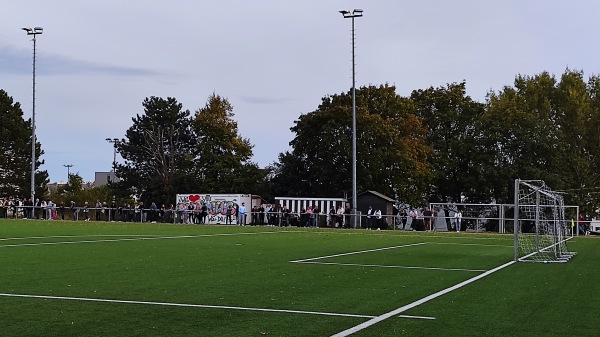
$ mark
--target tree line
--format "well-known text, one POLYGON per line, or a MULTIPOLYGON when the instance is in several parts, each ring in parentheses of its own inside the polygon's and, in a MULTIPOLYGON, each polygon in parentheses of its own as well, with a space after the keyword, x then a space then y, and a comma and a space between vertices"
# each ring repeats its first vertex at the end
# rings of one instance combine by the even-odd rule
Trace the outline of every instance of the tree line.
MULTIPOLYGON (((513 203, 513 179, 542 179, 555 190, 564 192, 567 204, 580 206, 590 215, 598 209, 600 149, 600 136, 596 127, 600 122, 600 77, 594 75, 585 80, 583 71, 567 70, 559 78, 546 72, 531 76, 517 75, 513 85, 489 92, 484 102, 477 102, 467 95, 465 81, 416 90, 407 97, 398 95, 394 86, 388 84, 364 86, 356 89, 357 139, 357 187, 359 191, 374 190, 406 203, 415 205, 433 202, 513 203)), ((263 169, 252 161, 253 145, 239 134, 231 103, 225 98, 214 93, 208 97, 206 104, 192 113, 174 98, 149 97, 143 101, 143 113, 135 115, 125 134, 115 145, 123 160, 115 169, 121 182, 109 185, 113 197, 124 198, 135 195, 146 201, 172 203, 176 193, 254 193, 270 201, 275 196, 346 197, 351 195, 352 173, 352 96, 349 92, 324 96, 315 110, 300 115, 291 129, 295 136, 290 142, 291 150, 279 154, 277 160, 263 169)), ((27 190, 31 148, 30 121, 23 120, 19 104, 13 102, 6 92, 0 90, 0 112, 5 122, 0 127, 3 157, 0 161, 0 192, 5 195, 18 195, 27 190)), ((47 181, 47 172, 37 171, 40 192, 47 181)), ((38 143, 38 157, 44 153, 38 143)), ((38 159, 37 166, 44 164, 38 159)))

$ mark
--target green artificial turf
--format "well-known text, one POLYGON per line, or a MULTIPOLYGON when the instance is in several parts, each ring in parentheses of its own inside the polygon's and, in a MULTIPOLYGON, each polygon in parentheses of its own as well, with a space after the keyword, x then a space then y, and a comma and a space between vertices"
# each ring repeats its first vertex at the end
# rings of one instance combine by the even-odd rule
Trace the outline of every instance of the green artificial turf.
MULTIPOLYGON (((370 318, 334 315, 379 316, 469 279, 512 260, 512 236, 502 235, 290 228, 45 221, 1 220, 0 226, 0 306, 3 336, 329 336, 364 322, 370 318), (11 297, 10 294, 44 297, 11 297)), ((488 276, 403 312, 407 317, 392 317, 357 332, 355 336, 566 336, 596 336, 594 321, 600 308, 598 270, 600 241, 596 238, 575 238, 569 242, 569 248, 578 253, 570 262, 563 264, 516 263, 488 276)))

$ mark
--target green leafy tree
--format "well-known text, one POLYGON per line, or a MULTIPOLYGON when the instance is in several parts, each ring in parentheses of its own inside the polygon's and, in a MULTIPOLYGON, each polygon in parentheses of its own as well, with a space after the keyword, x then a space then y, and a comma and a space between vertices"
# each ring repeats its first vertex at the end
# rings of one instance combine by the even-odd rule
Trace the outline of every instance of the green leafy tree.
POLYGON ((413 91, 411 98, 415 106, 416 114, 422 119, 426 129, 426 137, 428 145, 432 147, 432 153, 429 158, 433 177, 428 194, 428 201, 445 202, 449 198, 454 201, 461 201, 461 195, 467 196, 473 201, 489 201, 489 196, 481 187, 481 176, 480 167, 486 163, 480 156, 478 137, 480 133, 478 122, 485 110, 483 104, 473 101, 466 93, 466 82, 450 84, 442 87, 413 91))
MULTIPOLYGON (((408 201, 421 200, 429 178, 429 168, 427 162, 429 149, 424 140, 424 131, 420 119, 413 114, 413 107, 410 101, 397 95, 394 86, 383 85, 378 87, 372 86, 359 88, 356 92, 357 120, 357 190, 374 190, 392 197, 408 201)), ((352 125, 351 92, 324 97, 317 110, 300 116, 291 129, 296 135, 290 143, 294 151, 280 154, 278 163, 273 164, 273 182, 276 193, 292 196, 333 197, 343 197, 351 194, 352 174, 352 125)))
POLYGON ((486 114, 482 119, 483 136, 482 141, 485 146, 485 153, 481 154, 492 158, 492 166, 487 167, 486 177, 498 201, 510 202, 513 194, 511 182, 515 179, 541 179, 547 182, 554 190, 567 190, 566 199, 568 203, 585 206, 588 213, 595 210, 598 204, 598 199, 595 192, 600 180, 600 176, 596 169, 600 152, 596 123, 600 122, 600 107, 597 100, 598 78, 593 76, 586 84, 582 72, 567 70, 562 75, 560 80, 546 72, 533 76, 517 76, 513 87, 508 86, 499 92, 489 94, 486 114))
POLYGON ((184 193, 190 190, 189 184, 192 179, 190 175, 190 169, 194 159, 195 141, 194 133, 191 127, 192 122, 189 110, 183 110, 182 105, 173 98, 167 98, 149 97, 143 101, 144 114, 132 118, 133 124, 126 132, 126 138, 117 142, 117 150, 126 162, 118 166, 116 171, 121 182, 115 185, 115 189, 140 196, 146 202, 153 201, 159 203, 173 202, 176 193, 184 193))
POLYGON ((586 147, 582 154, 587 160, 589 166, 588 173, 584 175, 586 179, 586 184, 578 192, 578 205, 584 205, 588 214, 598 216, 598 209, 600 209, 600 171, 596 168, 600 167, 600 132, 598 132, 598 125, 600 125, 600 76, 594 75, 589 78, 587 85, 587 89, 589 94, 590 104, 589 110, 586 114, 582 129, 582 140, 586 147))
POLYGON ((598 145, 598 130, 596 122, 600 120, 600 110, 597 105, 595 84, 598 80, 597 76, 591 77, 587 84, 582 71, 574 71, 567 69, 562 75, 560 80, 555 89, 554 103, 557 116, 556 121, 561 149, 558 155, 556 165, 557 175, 560 175, 560 183, 563 188, 568 190, 565 196, 569 203, 582 206, 585 213, 591 214, 597 210, 599 196, 596 192, 600 192, 600 174, 595 163, 600 155, 600 149, 598 145))
POLYGON ((556 115, 552 100, 556 81, 554 77, 547 73, 529 77, 520 75, 516 77, 514 87, 506 87, 498 93, 489 93, 486 114, 482 118, 482 126, 485 136, 482 140, 485 149, 485 153, 491 160, 491 165, 485 167, 484 173, 495 197, 498 202, 511 202, 514 191, 512 189, 514 179, 543 179, 551 186, 556 186, 556 154, 560 149, 559 138, 555 125, 556 115))
POLYGON ((250 161, 252 154, 252 146, 248 140, 241 137, 238 132, 237 122, 233 120, 234 115, 232 106, 227 99, 213 93, 208 99, 206 105, 196 112, 193 122, 193 127, 197 137, 196 147, 197 157, 194 166, 194 174, 197 178, 196 188, 200 191, 211 193, 253 193, 264 184, 266 174, 250 161))
POLYGON ((67 196, 71 197, 75 195, 82 190, 83 190, 83 179, 79 174, 79 173, 74 174, 70 173, 68 178, 68 182, 64 189, 67 196))
MULTIPOLYGON (((0 194, 10 196, 29 196, 31 184, 31 146, 32 136, 31 120, 24 121, 23 117, 23 113, 19 103, 13 101, 6 91, 0 89, 0 122, 0 194)), ((47 171, 39 171, 39 167, 45 162, 39 158, 45 153, 41 150, 41 144, 36 141, 35 184, 35 192, 36 198, 43 198, 46 192, 46 188, 48 181, 48 175, 47 171)))

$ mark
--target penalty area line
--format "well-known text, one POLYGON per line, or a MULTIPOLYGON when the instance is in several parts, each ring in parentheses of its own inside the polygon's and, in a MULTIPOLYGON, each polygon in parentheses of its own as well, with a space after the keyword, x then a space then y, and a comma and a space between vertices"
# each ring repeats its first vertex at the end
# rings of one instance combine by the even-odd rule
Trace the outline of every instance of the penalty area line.
POLYGON ((453 268, 431 267, 408 266, 390 265, 365 264, 344 263, 324 262, 317 262, 311 261, 305 262, 301 262, 291 261, 297 263, 309 264, 328 265, 350 266, 359 267, 366 267, 389 268, 408 269, 427 270, 450 271, 455 271, 478 272, 484 272, 487 270, 473 269, 453 268))
POLYGON ((421 299, 384 314, 371 319, 358 325, 333 335, 330 337, 345 337, 378 323, 389 318, 400 314, 403 312, 411 309, 434 299, 448 293, 463 287, 478 280, 507 267, 517 262, 513 260, 493 269, 450 287, 425 297, 421 299))
POLYGON ((299 260, 290 261, 290 262, 295 263, 305 263, 311 261, 335 257, 345 256, 359 254, 363 253, 380 251, 394 249, 407 247, 416 246, 427 244, 427 242, 420 242, 422 243, 409 244, 396 246, 388 247, 373 249, 344 253, 325 256, 318 257, 299 260))

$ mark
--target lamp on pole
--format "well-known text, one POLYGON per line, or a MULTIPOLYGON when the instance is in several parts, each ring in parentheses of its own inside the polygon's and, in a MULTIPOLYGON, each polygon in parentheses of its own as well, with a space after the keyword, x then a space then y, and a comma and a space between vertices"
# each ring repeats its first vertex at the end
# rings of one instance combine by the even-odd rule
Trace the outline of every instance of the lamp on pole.
POLYGON ((35 186, 36 154, 35 115, 35 109, 36 79, 36 35, 43 33, 43 28, 39 27, 29 28, 31 27, 22 28, 28 35, 32 35, 33 47, 33 72, 32 70, 33 77, 32 96, 33 94, 32 103, 32 142, 31 165, 31 198, 32 202, 35 202, 35 186))
POLYGON ((106 138, 106 141, 113 144, 114 151, 113 156, 112 172, 116 172, 116 157, 117 147, 120 141, 116 138, 106 138))
POLYGON ((69 182, 70 174, 70 168, 74 166, 73 164, 64 164, 63 166, 67 168, 68 172, 67 180, 67 184, 69 182))
POLYGON ((363 16, 363 9, 354 9, 351 11, 343 10, 339 11, 343 16, 345 18, 350 18, 352 22, 352 214, 354 214, 354 227, 356 227, 357 201, 357 155, 356 132, 356 110, 355 69, 355 28, 354 19, 363 16))

